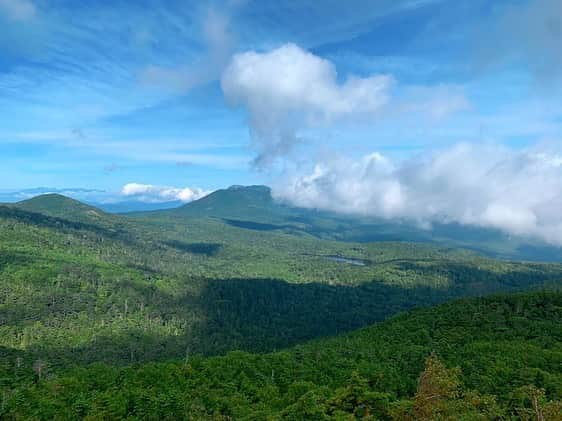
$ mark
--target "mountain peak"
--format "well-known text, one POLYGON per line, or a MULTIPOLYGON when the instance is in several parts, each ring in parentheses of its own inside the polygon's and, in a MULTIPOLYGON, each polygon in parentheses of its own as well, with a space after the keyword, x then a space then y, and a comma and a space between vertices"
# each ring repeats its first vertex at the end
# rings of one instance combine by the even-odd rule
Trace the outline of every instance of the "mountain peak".
POLYGON ((26 202, 28 203, 40 201, 49 200, 72 201, 77 202, 79 201, 63 195, 59 193, 45 193, 33 197, 29 199, 22 200, 20 203, 24 203, 26 202))
POLYGON ((77 200, 71 198, 58 193, 46 193, 39 195, 35 196, 29 199, 26 199, 16 203, 16 205, 21 206, 44 205, 67 205, 82 206, 89 207, 77 200))
POLYGON ((65 196, 57 193, 47 193, 15 203, 13 206, 26 211, 44 214, 44 215, 72 220, 79 221, 99 219, 105 215, 103 211, 74 199, 65 196))
POLYGON ((200 199, 187 204, 177 209, 167 211, 163 211, 168 214, 172 213, 178 215, 201 216, 207 216, 219 218, 233 218, 243 220, 269 220, 286 214, 287 208, 275 202, 271 195, 271 190, 268 186, 262 185, 252 185, 248 186, 234 185, 224 189, 218 190, 200 199))
POLYGON ((270 193, 271 191, 270 187, 263 185, 251 185, 247 186, 241 185, 233 185, 229 187, 225 190, 234 191, 246 191, 265 192, 270 193))

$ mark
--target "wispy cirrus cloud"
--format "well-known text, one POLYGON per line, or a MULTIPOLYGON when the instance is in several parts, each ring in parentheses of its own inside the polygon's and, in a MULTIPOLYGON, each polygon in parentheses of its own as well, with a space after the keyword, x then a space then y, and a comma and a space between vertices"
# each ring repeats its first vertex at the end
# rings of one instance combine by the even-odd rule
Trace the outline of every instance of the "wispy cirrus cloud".
POLYGON ((0 0, 0 14, 4 15, 9 19, 15 21, 23 22, 35 18, 37 14, 37 10, 33 2, 29 0, 0 0))
POLYGON ((238 14, 243 20, 237 27, 242 43, 245 47, 259 50, 272 48, 288 42, 298 43, 308 49, 317 48, 328 44, 344 43, 369 32, 381 22, 390 17, 402 14, 413 13, 428 6, 444 3, 444 0, 381 0, 369 1, 363 0, 331 1, 320 3, 316 0, 285 0, 281 2, 248 2, 248 6, 238 14))
POLYGON ((525 65, 533 77, 549 90, 556 88, 562 88, 562 48, 560 44, 562 37, 562 3, 557 0, 534 0, 530 1, 502 4, 498 6, 496 14, 483 22, 478 28, 478 35, 476 35, 478 64, 486 68, 496 68, 507 65, 525 65))
POLYGON ((169 90, 183 93, 197 86, 208 83, 219 78, 222 71, 227 64, 236 46, 236 36, 229 27, 230 17, 227 10, 220 11, 209 7, 203 20, 202 31, 205 48, 205 52, 191 63, 173 67, 164 67, 152 64, 142 71, 140 77, 141 82, 149 86, 162 87, 169 90))
POLYGON ((116 139, 95 133, 87 134, 83 131, 77 133, 75 129, 63 131, 57 131, 10 133, 0 133, 0 144, 20 143, 46 145, 79 151, 100 157, 110 157, 117 160, 150 163, 161 163, 175 165, 183 163, 214 168, 227 169, 246 168, 252 159, 251 155, 242 153, 245 144, 210 142, 199 140, 175 138, 174 139, 160 138, 156 141, 151 139, 116 139), (155 142, 159 144, 155 149, 155 142))
MULTIPOLYGON (((230 50, 228 17, 220 7, 174 3, 151 4, 149 14, 144 3, 114 4, 95 2, 75 7, 70 4, 52 5, 41 3, 41 10, 35 9, 41 23, 42 37, 34 30, 27 34, 14 33, 14 37, 27 40, 36 47, 32 55, 25 48, 16 47, 17 59, 0 65, 0 113, 4 116, 0 143, 24 151, 30 148, 26 145, 39 144, 51 160, 56 156, 58 162, 74 159, 79 154, 93 166, 99 166, 98 160, 109 162, 176 166, 176 162, 189 162, 201 168, 237 169, 246 168, 249 160, 240 146, 241 141, 219 143, 218 137, 233 136, 229 133, 217 135, 219 128, 210 133, 198 128, 203 118, 214 118, 203 109, 197 111, 203 116, 189 131, 185 127, 185 110, 195 105, 175 104, 175 93, 147 88, 139 83, 139 75, 150 65, 172 69, 183 63, 206 63, 199 72, 200 77, 209 78, 211 67, 218 66, 214 71, 215 79, 220 74, 221 64, 230 50), (142 113, 141 121, 123 123, 122 119, 142 113), (152 113, 153 108, 164 109, 157 118, 152 113), (171 121, 161 121, 162 114, 169 116, 171 121), (147 134, 146 125, 151 125, 151 134, 147 134), (143 139, 134 139, 139 132, 143 139)), ((13 45, 10 34, 0 30, 0 54, 5 55, 4 44, 13 45)), ((15 5, 17 0, 1 0, 4 7, 15 5)), ((224 127, 221 120, 216 127, 224 127)))

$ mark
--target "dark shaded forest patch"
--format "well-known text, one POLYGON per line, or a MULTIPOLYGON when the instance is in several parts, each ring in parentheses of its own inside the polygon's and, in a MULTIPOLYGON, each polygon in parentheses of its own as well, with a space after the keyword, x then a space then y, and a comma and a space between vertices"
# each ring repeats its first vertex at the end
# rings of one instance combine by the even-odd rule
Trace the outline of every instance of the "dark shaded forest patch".
POLYGON ((223 245, 216 243, 188 243, 180 241, 174 240, 170 240, 162 243, 179 251, 186 252, 199 255, 204 255, 209 257, 214 256, 219 252, 223 245))

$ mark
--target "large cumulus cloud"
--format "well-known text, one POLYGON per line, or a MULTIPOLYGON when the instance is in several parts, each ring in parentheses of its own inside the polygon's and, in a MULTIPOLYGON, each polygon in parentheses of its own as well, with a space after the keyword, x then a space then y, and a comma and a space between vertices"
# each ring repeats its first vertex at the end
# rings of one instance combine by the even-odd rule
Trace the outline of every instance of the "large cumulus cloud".
POLYGON ((399 162, 394 162, 381 154, 375 153, 356 160, 344 157, 338 157, 317 163, 311 171, 295 173, 286 177, 274 187, 274 196, 302 207, 324 209, 347 213, 413 220, 426 224, 434 221, 459 223, 500 229, 511 234, 537 237, 557 245, 562 245, 562 156, 547 150, 516 150, 497 145, 459 144, 444 150, 399 162))
POLYGON ((335 67, 331 62, 310 53, 293 44, 288 44, 266 53, 248 52, 235 55, 222 76, 222 88, 226 98, 232 105, 245 107, 248 111, 253 142, 258 152, 257 163, 265 166, 277 157, 286 155, 298 141, 298 129, 327 123, 346 118, 354 118, 376 113, 388 100, 388 92, 393 83, 393 78, 386 75, 375 75, 363 78, 351 76, 340 84, 335 67))
POLYGON ((289 157, 297 145, 305 142, 303 132, 309 129, 325 128, 344 123, 351 125, 359 123, 371 124, 386 118, 395 118, 404 114, 419 115, 431 121, 438 121, 453 113, 467 109, 470 105, 464 94, 462 87, 445 84, 433 86, 399 86, 393 76, 385 74, 373 74, 363 78, 352 74, 342 79, 332 62, 307 51, 294 44, 288 44, 264 53, 250 51, 234 55, 221 78, 222 89, 226 99, 231 105, 243 108, 247 111, 252 142, 257 154, 255 161, 258 167, 268 167, 278 159, 289 157))

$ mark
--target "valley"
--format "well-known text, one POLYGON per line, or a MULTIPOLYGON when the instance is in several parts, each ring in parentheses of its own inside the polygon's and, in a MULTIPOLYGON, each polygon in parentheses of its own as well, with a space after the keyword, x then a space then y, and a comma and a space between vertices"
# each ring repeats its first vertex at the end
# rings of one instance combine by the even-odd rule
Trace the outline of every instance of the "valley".
MULTIPOLYGON (((277 361, 286 348, 291 355, 323 345, 299 345, 311 341, 326 341, 339 347, 357 336, 347 333, 386 320, 411 309, 431 306, 465 297, 537 291, 516 300, 546 300, 553 312, 545 322, 557 324, 559 300, 557 293, 562 284, 562 264, 521 262, 493 259, 473 251, 440 244, 404 242, 350 242, 324 238, 296 228, 270 229, 274 219, 299 210, 283 207, 279 214, 258 208, 255 202, 271 203, 252 187, 221 191, 186 208, 130 215, 112 215, 59 195, 41 196, 26 202, 0 207, 0 352, 2 357, 6 414, 15 417, 19 410, 12 402, 21 402, 21 393, 45 393, 42 388, 62 382, 77 369, 88 379, 90 370, 104 376, 109 367, 118 367, 126 375, 157 369, 152 364, 164 364, 164 377, 193 364, 203 371, 205 365, 226 361, 246 364, 264 353, 266 361, 277 361), (231 222, 243 214, 248 209, 244 224, 231 222), (189 210, 204 206, 209 215, 189 210), (206 360, 211 356, 227 355, 225 360, 206 360), (222 205, 234 210, 229 219, 222 205)), ((415 380, 431 350, 439 353, 450 366, 462 362, 440 345, 431 345, 427 335, 437 334, 432 329, 418 337, 424 346, 406 358, 417 358, 409 371, 394 373, 409 386, 400 391, 383 382, 379 390, 391 393, 391 400, 415 395, 415 380)), ((363 365, 344 351, 314 358, 317 364, 341 357, 340 367, 348 367, 331 380, 335 388, 345 386, 344 380, 363 365)), ((467 323, 481 323, 463 307, 481 302, 494 307, 494 300, 447 304, 454 314, 469 318, 457 326, 464 332, 467 323)), ((238 413, 190 400, 209 416, 214 412, 247 418, 250 408, 238 413)), ((385 350, 400 337, 379 343, 371 333, 358 348, 385 350)), ((548 388, 549 398, 560 398, 560 371, 553 365, 549 369, 555 386, 548 388)), ((283 413, 288 385, 284 384, 274 406, 283 413)), ((554 329, 550 349, 559 357, 561 340, 554 329)), ((105 405, 87 398, 84 404, 93 413, 105 405)), ((305 374, 300 391, 313 393, 307 385, 313 378, 305 374)), ((434 312, 407 313, 395 320, 405 320, 434 312)), ((301 372, 302 368, 284 366, 285 374, 301 372)), ((526 335, 513 339, 528 347, 526 335)), ((248 381, 255 382, 264 375, 253 373, 248 381)), ((401 322, 389 321, 372 331, 401 322)), ((499 335, 503 331, 499 325, 491 331, 499 335)), ((62 406, 58 398, 49 397, 49 401, 62 406)), ((481 390, 480 380, 469 384, 481 390)), ((479 362, 481 370, 491 370, 486 364, 479 362)), ((373 376, 374 368, 362 373, 373 376)))

